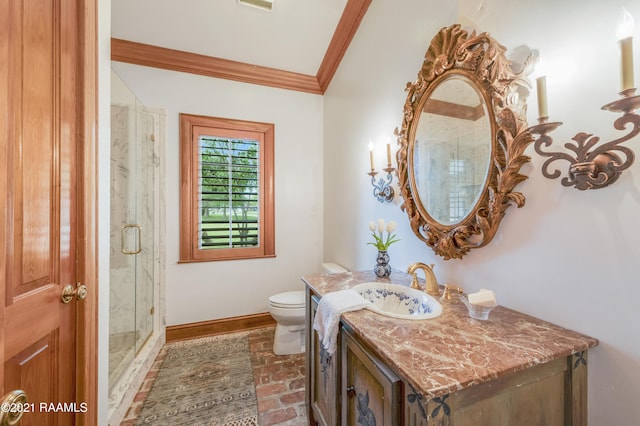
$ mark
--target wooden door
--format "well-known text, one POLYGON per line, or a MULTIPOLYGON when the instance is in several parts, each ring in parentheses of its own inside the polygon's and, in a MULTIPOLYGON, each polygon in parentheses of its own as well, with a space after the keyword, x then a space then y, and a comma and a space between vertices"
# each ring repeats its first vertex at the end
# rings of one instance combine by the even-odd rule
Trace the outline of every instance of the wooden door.
POLYGON ((1 228, 0 269, 3 285, 0 300, 0 377, 4 394, 16 389, 25 391, 29 401, 20 425, 74 425, 80 412, 97 411, 86 398, 91 393, 85 385, 77 385, 76 365, 81 365, 81 377, 86 377, 86 348, 77 346, 77 335, 84 346, 86 314, 76 297, 66 304, 61 301, 62 288, 69 284, 75 288, 77 282, 85 278, 84 243, 78 245, 78 237, 89 238, 80 201, 84 195, 83 183, 77 167, 85 167, 85 110, 82 44, 83 17, 86 12, 82 1, 60 0, 0 0, 0 161, 5 170, 0 173, 0 212, 1 228), (80 327, 76 327, 78 314, 83 317, 80 327))

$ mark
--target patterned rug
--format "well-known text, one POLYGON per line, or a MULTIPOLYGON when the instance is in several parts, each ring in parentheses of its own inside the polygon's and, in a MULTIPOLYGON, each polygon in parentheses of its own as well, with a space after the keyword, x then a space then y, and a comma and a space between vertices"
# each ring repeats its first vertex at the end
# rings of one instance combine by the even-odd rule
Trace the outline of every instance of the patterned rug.
POLYGON ((136 425, 195 425, 238 426, 257 425, 258 411, 247 333, 237 333, 229 335, 209 337, 183 342, 168 343, 168 352, 152 387, 137 418, 136 425))

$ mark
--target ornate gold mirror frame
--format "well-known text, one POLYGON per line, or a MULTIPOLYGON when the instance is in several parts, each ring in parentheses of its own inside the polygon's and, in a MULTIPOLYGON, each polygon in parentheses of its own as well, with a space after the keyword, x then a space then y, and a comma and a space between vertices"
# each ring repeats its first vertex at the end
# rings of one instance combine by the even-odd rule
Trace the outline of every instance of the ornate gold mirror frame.
POLYGON ((514 187, 528 177, 519 173, 520 168, 531 159, 522 153, 534 139, 527 129, 526 114, 526 104, 518 89, 531 86, 525 76, 530 72, 533 61, 531 55, 525 62, 522 71, 514 73, 505 54, 506 49, 486 33, 469 33, 456 24, 439 31, 431 42, 416 81, 407 83, 402 128, 395 130, 399 146, 397 155, 398 167, 397 171, 399 187, 404 200, 401 207, 408 215, 413 232, 439 255, 446 259, 463 257, 470 249, 485 246, 493 239, 507 208, 513 203, 520 207, 524 206, 525 198, 521 193, 513 191, 514 187), (434 219, 420 201, 417 191, 413 166, 416 131, 418 123, 427 101, 434 88, 453 74, 465 76, 477 85, 476 89, 484 99, 491 124, 491 143, 490 161, 482 190, 473 206, 463 219, 454 224, 443 224, 434 219))

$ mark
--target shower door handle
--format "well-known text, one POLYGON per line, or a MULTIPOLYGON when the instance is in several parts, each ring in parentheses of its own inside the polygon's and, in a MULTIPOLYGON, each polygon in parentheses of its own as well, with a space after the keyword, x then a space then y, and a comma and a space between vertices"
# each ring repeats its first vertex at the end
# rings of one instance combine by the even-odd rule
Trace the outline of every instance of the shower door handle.
POLYGON ((140 253, 142 251, 141 236, 141 225, 137 224, 126 224, 121 229, 121 252, 126 255, 132 255, 140 253), (133 250, 125 250, 125 238, 127 229, 130 229, 133 228, 137 230, 137 236, 136 240, 137 244, 137 248, 133 250))

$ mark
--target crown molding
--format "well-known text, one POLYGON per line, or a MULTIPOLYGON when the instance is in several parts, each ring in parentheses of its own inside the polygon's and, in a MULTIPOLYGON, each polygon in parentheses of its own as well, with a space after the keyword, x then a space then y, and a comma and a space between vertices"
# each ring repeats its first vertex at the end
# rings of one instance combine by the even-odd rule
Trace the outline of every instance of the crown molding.
POLYGON ((313 93, 322 94, 321 90, 316 78, 312 76, 213 57, 124 40, 111 38, 111 60, 181 72, 268 86, 313 93))
POLYGON ((340 63, 359 27, 361 21, 367 11, 372 0, 348 0, 334 34, 317 73, 316 77, 323 93, 326 91, 340 63))
POLYGON ((111 38, 111 60, 212 77, 317 94, 323 94, 329 85, 372 0, 348 0, 344 10, 316 76, 309 75, 203 55, 115 38, 111 38))

